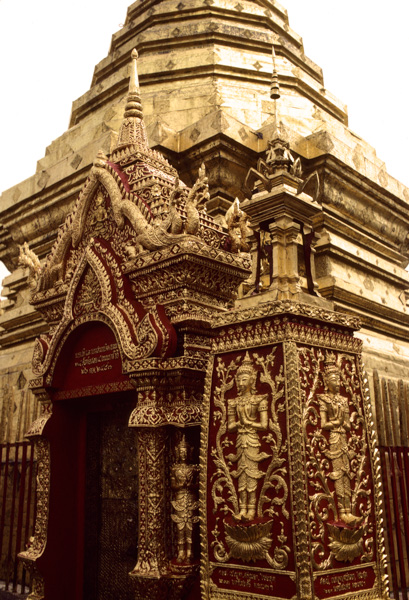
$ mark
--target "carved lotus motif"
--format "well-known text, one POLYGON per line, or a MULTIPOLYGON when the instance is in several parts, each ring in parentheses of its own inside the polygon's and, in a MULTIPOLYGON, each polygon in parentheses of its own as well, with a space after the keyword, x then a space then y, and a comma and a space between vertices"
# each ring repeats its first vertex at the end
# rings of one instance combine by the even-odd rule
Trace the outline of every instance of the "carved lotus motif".
POLYGON ((329 547, 332 551, 336 560, 343 562, 351 562, 363 553, 363 542, 362 538, 364 532, 363 528, 357 529, 342 528, 328 524, 328 526, 330 541, 329 547))
POLYGON ((226 540, 230 551, 230 557, 240 559, 246 562, 254 561, 265 558, 272 543, 271 533, 273 522, 271 519, 266 522, 258 523, 254 523, 250 525, 230 525, 225 521, 226 540))

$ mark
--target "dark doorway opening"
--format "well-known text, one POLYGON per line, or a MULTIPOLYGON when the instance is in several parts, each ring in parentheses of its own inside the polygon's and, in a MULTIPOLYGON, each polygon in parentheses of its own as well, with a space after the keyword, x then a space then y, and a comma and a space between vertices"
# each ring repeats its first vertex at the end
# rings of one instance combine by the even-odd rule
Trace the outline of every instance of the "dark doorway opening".
POLYGON ((126 393, 111 397, 97 409, 87 411, 85 464, 84 546, 84 575, 83 598, 87 600, 111 600, 115 598, 123 600, 134 600, 134 593, 129 573, 135 567, 137 555, 138 497, 136 447, 136 432, 128 427, 128 420, 134 406, 134 400, 126 393))

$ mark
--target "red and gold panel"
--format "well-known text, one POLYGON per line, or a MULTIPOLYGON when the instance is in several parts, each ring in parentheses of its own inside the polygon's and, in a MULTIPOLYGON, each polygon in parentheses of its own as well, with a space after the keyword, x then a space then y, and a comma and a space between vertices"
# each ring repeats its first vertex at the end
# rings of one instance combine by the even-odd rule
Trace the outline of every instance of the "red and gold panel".
POLYGON ((208 373, 205 397, 208 404, 208 415, 203 429, 201 462, 202 546, 202 597, 211 600, 225 600, 241 598, 356 598, 368 600, 386 597, 382 567, 383 543, 380 523, 379 488, 370 405, 361 365, 360 342, 353 337, 352 329, 284 315, 250 320, 241 320, 238 312, 235 322, 219 327, 214 343, 215 355, 208 373))
POLYGON ((260 348, 228 353, 215 357, 211 382, 208 439, 206 460, 207 466, 206 481, 202 482, 206 505, 208 551, 209 585, 224 590, 290 598, 296 593, 294 571, 294 553, 290 507, 290 475, 288 465, 288 435, 283 352, 282 343, 260 348))

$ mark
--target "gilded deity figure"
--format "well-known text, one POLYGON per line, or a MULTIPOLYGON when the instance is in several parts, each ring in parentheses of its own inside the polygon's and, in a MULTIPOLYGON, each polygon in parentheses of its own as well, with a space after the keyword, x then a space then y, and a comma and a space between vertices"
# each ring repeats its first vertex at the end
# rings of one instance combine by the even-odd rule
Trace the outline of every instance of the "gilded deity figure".
POLYGON ((193 524, 198 522, 197 509, 198 509, 197 490, 198 465, 188 464, 189 452, 190 448, 184 436, 176 448, 176 462, 173 466, 171 472, 171 485, 174 495, 172 502, 173 511, 172 520, 176 523, 178 552, 176 561, 179 563, 190 563, 192 559, 192 544, 193 524))
POLYGON ((108 217, 108 215, 105 206, 105 201, 103 195, 99 192, 95 201, 95 209, 94 213, 92 217, 91 224, 96 230, 103 228, 104 224, 108 217))
POLYGON ((347 524, 352 525, 356 524, 360 519, 352 514, 351 498, 352 494, 351 487, 351 473, 350 460, 352 456, 348 446, 347 434, 351 427, 348 399, 339 394, 340 386, 340 370, 335 361, 335 357, 330 356, 326 361, 324 375, 324 381, 327 392, 318 396, 320 410, 321 426, 323 430, 329 431, 329 449, 324 453, 331 462, 332 470, 329 476, 334 482, 340 520, 347 524))
POLYGON ((259 463, 271 455, 260 451, 260 444, 259 432, 268 430, 268 402, 267 395, 257 395, 255 387, 257 374, 247 351, 243 362, 237 371, 235 378, 238 396, 228 400, 228 420, 227 424, 229 432, 237 432, 236 441, 236 455, 229 454, 226 459, 237 463, 237 470, 230 474, 238 480, 239 506, 239 512, 234 516, 238 520, 254 520, 256 512, 258 480, 266 474, 259 469, 259 463))

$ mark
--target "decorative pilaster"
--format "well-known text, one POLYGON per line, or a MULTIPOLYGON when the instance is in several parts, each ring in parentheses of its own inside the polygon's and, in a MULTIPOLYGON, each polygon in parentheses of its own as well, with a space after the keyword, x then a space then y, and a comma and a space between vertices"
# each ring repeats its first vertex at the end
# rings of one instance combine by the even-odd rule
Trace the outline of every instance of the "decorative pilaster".
POLYGON ((41 404, 41 415, 31 426, 25 437, 33 439, 35 443, 35 450, 37 462, 36 515, 34 535, 27 550, 20 553, 18 557, 32 574, 32 590, 27 600, 45 600, 44 579, 37 566, 37 561, 43 554, 46 549, 49 511, 50 481, 50 443, 43 435, 44 429, 52 413, 52 406, 48 396, 44 389, 31 386, 41 404))
POLYGON ((286 378, 287 405, 289 429, 289 442, 291 449, 290 457, 291 491, 294 520, 294 532, 296 552, 296 567, 298 572, 299 594, 299 600, 309 600, 313 599, 312 582, 312 573, 310 557, 311 553, 308 524, 306 517, 308 513, 308 503, 305 467, 306 462, 302 418, 302 410, 300 392, 298 351, 295 342, 284 342, 284 357, 286 378))
POLYGON ((167 560, 165 542, 166 502, 167 493, 165 483, 165 470, 167 450, 167 437, 166 430, 162 427, 157 428, 139 428, 137 432, 137 461, 139 473, 139 504, 138 559, 137 563, 130 575, 135 581, 137 590, 140 590, 146 580, 160 580, 167 571, 167 560))

